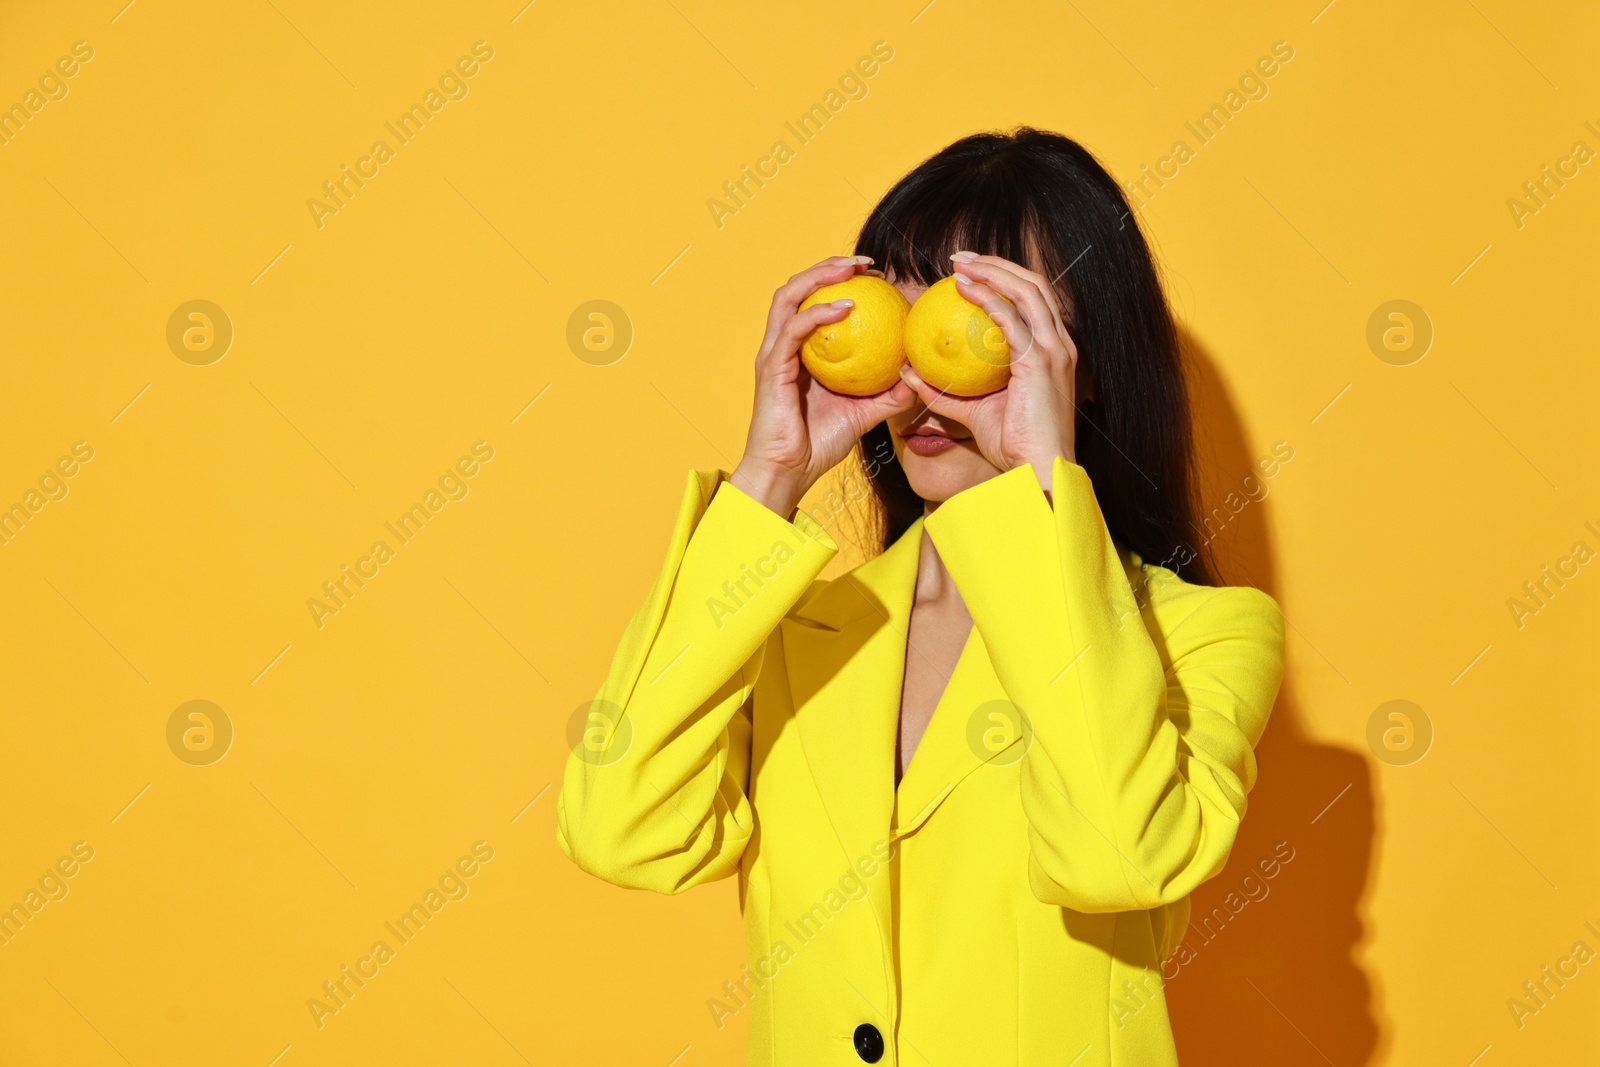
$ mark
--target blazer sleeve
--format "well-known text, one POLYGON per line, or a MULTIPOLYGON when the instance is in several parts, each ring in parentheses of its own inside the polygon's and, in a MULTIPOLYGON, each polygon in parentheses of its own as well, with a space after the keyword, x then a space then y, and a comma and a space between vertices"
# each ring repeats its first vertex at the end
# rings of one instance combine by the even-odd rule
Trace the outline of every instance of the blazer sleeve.
POLYGON ((582 869, 618 886, 672 893, 733 874, 751 834, 754 820, 748 794, 752 725, 751 694, 761 669, 767 639, 838 549, 826 532, 802 511, 788 522, 741 492, 719 471, 691 472, 665 561, 648 596, 629 623, 599 693, 572 743, 558 800, 557 837, 560 849, 582 869))
POLYGON ((1209 588, 1168 580, 1158 612, 1160 649, 1143 616, 1084 469, 1057 456, 1052 470, 1053 501, 1042 493, 1031 466, 1017 468, 958 494, 936 509, 924 524, 971 613, 1007 695, 1031 723, 1031 742, 1021 765, 1021 800, 1029 824, 1031 889, 1040 901, 1084 912, 1146 910, 1179 901, 1225 865, 1257 773, 1253 749, 1265 727, 1282 677, 1283 621, 1274 599, 1254 588, 1209 588))

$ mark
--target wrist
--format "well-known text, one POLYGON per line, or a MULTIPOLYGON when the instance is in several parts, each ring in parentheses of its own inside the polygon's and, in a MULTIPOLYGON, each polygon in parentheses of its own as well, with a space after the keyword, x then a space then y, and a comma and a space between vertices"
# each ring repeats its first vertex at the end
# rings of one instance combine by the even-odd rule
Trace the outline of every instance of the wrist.
POLYGON ((1022 459, 1016 465, 1026 463, 1031 467, 1040 486, 1047 496, 1050 496, 1053 488, 1054 461, 1059 457, 1069 464, 1075 464, 1076 460, 1070 450, 1058 449, 1053 451, 1041 452, 1022 459))
POLYGON ((729 482, 742 493, 788 520, 797 507, 804 490, 793 476, 756 465, 747 465, 742 462, 730 475, 729 482))
POLYGON ((1058 448, 1053 450, 1042 450, 1022 455, 1008 457, 1011 469, 1028 463, 1043 477, 1047 479, 1057 456, 1070 464, 1076 464, 1075 454, 1069 449, 1058 448))

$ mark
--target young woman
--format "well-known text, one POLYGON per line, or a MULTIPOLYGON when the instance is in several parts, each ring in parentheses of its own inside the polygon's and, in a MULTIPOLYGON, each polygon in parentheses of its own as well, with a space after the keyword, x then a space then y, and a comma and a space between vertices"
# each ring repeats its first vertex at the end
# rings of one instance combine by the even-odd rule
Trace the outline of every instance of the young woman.
POLYGON ((1083 147, 1059 135, 1028 129, 962 139, 913 170, 872 211, 852 257, 824 260, 777 290, 756 362, 756 398, 745 453, 736 470, 691 473, 663 570, 625 635, 589 720, 596 728, 568 762, 559 808, 559 846, 579 867, 617 885, 670 893, 738 874, 750 964, 707 1004, 716 1020, 748 1014, 751 1064, 1175 1065, 1159 969, 1187 926, 1188 894, 1225 864, 1257 773, 1253 753, 1280 685, 1284 628, 1275 601, 1257 589, 1215 586, 1197 538, 1186 391, 1172 321, 1147 247, 1116 183, 1083 147), (908 369, 901 385, 870 399, 833 395, 808 377, 796 353, 806 336, 849 309, 799 304, 814 291, 874 264, 910 299, 947 273, 1000 324, 1014 352, 1009 385, 982 399, 942 397, 908 369), (798 504, 806 490, 859 445, 883 519, 883 553, 839 579, 817 580, 837 544, 798 504))

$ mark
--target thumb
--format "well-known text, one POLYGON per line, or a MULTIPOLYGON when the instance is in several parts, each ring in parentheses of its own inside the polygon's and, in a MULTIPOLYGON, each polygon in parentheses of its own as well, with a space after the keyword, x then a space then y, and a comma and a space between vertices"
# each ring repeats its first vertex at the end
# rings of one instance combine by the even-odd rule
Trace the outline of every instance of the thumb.
POLYGON ((862 411, 865 423, 869 428, 892 415, 908 409, 914 404, 917 395, 909 385, 903 380, 896 383, 888 390, 866 399, 862 411))
POLYGON ((956 396, 937 389, 927 383, 908 363, 901 368, 901 377, 906 386, 911 389, 922 405, 935 414, 945 416, 970 426, 970 410, 974 401, 970 399, 956 396))

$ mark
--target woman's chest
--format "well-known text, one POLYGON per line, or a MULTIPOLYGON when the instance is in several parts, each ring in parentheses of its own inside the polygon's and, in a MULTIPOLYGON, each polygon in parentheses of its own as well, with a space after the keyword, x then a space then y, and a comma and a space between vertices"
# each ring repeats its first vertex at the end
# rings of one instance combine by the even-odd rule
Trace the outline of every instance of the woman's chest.
POLYGON ((790 868, 852 862, 880 842, 893 842, 932 821, 961 823, 945 827, 958 835, 992 833, 995 819, 1023 818, 1014 776, 1032 740, 1030 722, 1006 697, 979 631, 969 625, 962 641, 941 649, 942 660, 918 645, 903 617, 845 632, 828 634, 786 625, 776 647, 768 647, 752 699, 748 795, 754 809, 762 857, 790 868), (900 776, 898 745, 903 703, 919 698, 905 686, 924 684, 921 732, 900 776), (941 814, 950 799, 975 790, 984 797, 975 809, 963 803, 960 810, 987 809, 986 820, 944 819, 941 814), (927 655, 925 683, 918 683, 906 663, 927 655))
POLYGON ((960 601, 950 603, 919 603, 913 607, 908 625, 902 688, 898 711, 897 736, 896 783, 904 776, 929 723, 948 688, 973 626, 972 618, 960 601))

